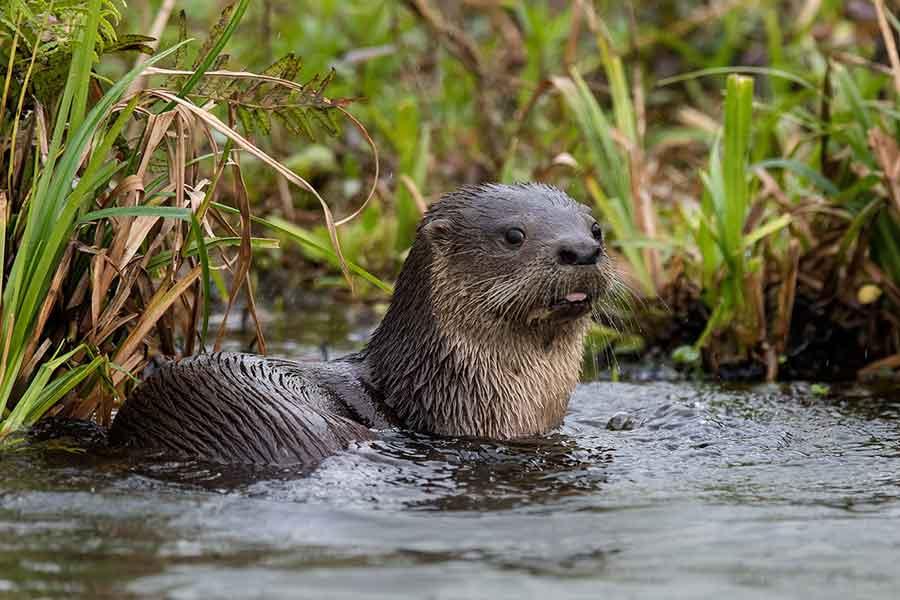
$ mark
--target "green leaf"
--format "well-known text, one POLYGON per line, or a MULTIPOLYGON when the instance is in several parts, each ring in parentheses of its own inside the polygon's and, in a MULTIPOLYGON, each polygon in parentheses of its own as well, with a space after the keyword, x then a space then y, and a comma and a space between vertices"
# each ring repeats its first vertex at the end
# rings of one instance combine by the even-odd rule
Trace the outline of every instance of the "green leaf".
POLYGON ((136 51, 145 54, 152 55, 154 51, 152 46, 148 43, 156 41, 154 37, 136 34, 125 34, 118 35, 116 40, 103 48, 103 53, 111 53, 127 51, 136 51))
POLYGON ((725 106, 724 150, 722 160, 723 178, 725 197, 725 204, 723 212, 723 239, 730 258, 736 260, 737 271, 735 277, 741 280, 740 259, 735 255, 741 252, 741 235, 748 208, 749 189, 748 182, 748 163, 751 119, 752 115, 753 79, 738 75, 729 75, 727 82, 725 106))
MULTIPOLYGON (((208 237, 203 240, 208 252, 211 249, 221 247, 234 247, 240 245, 242 238, 238 237, 208 237)), ((172 251, 164 251, 155 255, 148 262, 146 267, 148 271, 154 270, 164 265, 170 261, 172 257, 172 251)), ((251 247, 255 249, 276 249, 280 247, 279 240, 272 238, 263 238, 253 237, 251 240, 251 247)), ((199 251, 196 242, 192 242, 184 247, 182 253, 182 257, 189 257, 198 256, 199 251)))
POLYGON ((790 214, 786 214, 774 219, 755 229, 744 237, 744 248, 752 247, 756 242, 786 227, 792 222, 792 218, 790 214))
POLYGON ((82 224, 106 218, 121 217, 136 217, 153 216, 165 218, 172 218, 187 221, 191 219, 192 214, 190 209, 173 207, 147 206, 132 206, 128 207, 113 207, 90 212, 81 217, 78 222, 82 224))
MULTIPOLYGON (((275 218, 269 220, 258 217, 251 216, 252 221, 285 234, 293 240, 318 251, 336 263, 338 259, 337 254, 329 247, 320 244, 311 238, 295 225, 281 219, 275 218)), ((348 259, 346 263, 350 271, 369 283, 388 293, 393 293, 393 287, 348 259)), ((224 212, 235 214, 240 214, 237 209, 218 203, 212 203, 216 208, 224 212)))
POLYGON ((201 348, 205 348, 205 341, 207 336, 211 301, 211 280, 210 273, 209 258, 207 249, 200 224, 195 215, 191 213, 190 218, 192 232, 198 251, 202 271, 201 282, 203 298, 203 309, 200 342, 201 348))
POLYGON ((819 172, 805 164, 794 159, 782 158, 768 159, 751 165, 751 169, 761 168, 765 169, 774 168, 781 168, 792 171, 797 175, 806 179, 812 183, 822 191, 833 198, 840 194, 840 190, 819 172))
POLYGON ((659 87, 666 86, 707 76, 741 74, 754 74, 765 75, 769 77, 780 78, 788 80, 812 91, 818 91, 815 84, 799 76, 792 73, 776 69, 760 67, 744 66, 736 66, 732 67, 717 67, 698 70, 659 80, 656 84, 659 87))
MULTIPOLYGON (((188 39, 187 28, 187 19, 185 10, 181 9, 178 14, 178 29, 179 33, 178 38, 178 42, 180 43, 188 39)), ((186 55, 187 47, 183 45, 179 47, 174 56, 174 68, 177 70, 185 70, 188 66, 186 62, 186 55)))
POLYGON ((810 390, 813 395, 818 396, 827 396, 831 390, 829 385, 820 383, 814 383, 810 385, 810 390))
POLYGON ((31 425, 59 400, 73 389, 99 366, 103 361, 103 357, 97 357, 88 364, 79 366, 58 377, 51 382, 50 380, 54 373, 75 355, 87 351, 87 347, 83 344, 61 356, 55 356, 40 366, 37 373, 10 414, 0 423, 0 439, 4 438, 24 425, 31 425))
POLYGON ((79 32, 79 41, 75 44, 70 71, 70 77, 75 85, 72 104, 72 111, 69 117, 69 126, 71 131, 77 131, 83 120, 86 109, 88 90, 90 83, 90 74, 93 62, 97 59, 95 49, 100 18, 101 0, 88 0, 88 7, 86 24, 79 32))

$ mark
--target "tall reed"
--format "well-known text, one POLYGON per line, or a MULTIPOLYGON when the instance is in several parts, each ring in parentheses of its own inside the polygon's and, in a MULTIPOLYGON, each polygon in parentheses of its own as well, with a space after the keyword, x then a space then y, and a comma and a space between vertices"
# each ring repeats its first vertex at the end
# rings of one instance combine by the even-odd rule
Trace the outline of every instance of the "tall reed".
MULTIPOLYGON (((56 13, 41 0, 30 0, 35 11, 16 1, 10 22, 70 20, 63 31, 73 34, 70 47, 57 38, 54 59, 68 67, 58 102, 33 86, 32 67, 47 49, 40 34, 30 37, 16 28, 4 85, 0 146, 11 148, 3 157, 4 184, 0 189, 0 439, 8 444, 14 431, 33 422, 54 406, 67 415, 107 422, 153 352, 171 356, 202 351, 208 344, 208 321, 214 287, 226 301, 225 318, 241 292, 257 324, 257 347, 266 350, 249 275, 253 249, 277 247, 278 240, 251 236, 253 220, 334 257, 337 267, 384 288, 386 284, 343 257, 336 227, 354 216, 336 219, 325 201, 309 183, 249 141, 256 128, 275 117, 312 135, 314 121, 329 129, 333 113, 346 117, 375 148, 364 128, 338 103, 322 96, 328 78, 296 83, 300 60, 289 57, 276 62, 265 74, 225 71, 221 54, 248 7, 249 0, 228 5, 190 65, 187 38, 141 62, 92 99, 95 60, 126 43, 143 49, 141 35, 115 42, 113 0, 91 0, 76 10, 56 13), (324 247, 281 224, 252 216, 240 166, 240 154, 251 155, 321 202, 332 247, 324 247), (167 87, 129 87, 141 75, 168 76, 167 87), (10 111, 5 100, 9 90, 17 90, 17 110, 10 111), (231 179, 230 206, 225 205, 221 184, 231 179), (31 52, 24 71, 16 48, 31 52), (259 98, 277 99, 269 105, 259 98)), ((212 346, 219 347, 225 330, 224 320, 212 346)))

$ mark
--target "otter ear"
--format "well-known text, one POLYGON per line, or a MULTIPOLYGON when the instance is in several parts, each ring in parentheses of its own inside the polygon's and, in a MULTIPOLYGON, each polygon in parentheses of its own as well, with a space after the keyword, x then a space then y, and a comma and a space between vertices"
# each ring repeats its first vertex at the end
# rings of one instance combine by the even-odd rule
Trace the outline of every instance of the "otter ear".
POLYGON ((437 245, 444 245, 452 231, 452 224, 448 219, 438 218, 429 221, 422 226, 421 233, 427 237, 427 239, 437 245))

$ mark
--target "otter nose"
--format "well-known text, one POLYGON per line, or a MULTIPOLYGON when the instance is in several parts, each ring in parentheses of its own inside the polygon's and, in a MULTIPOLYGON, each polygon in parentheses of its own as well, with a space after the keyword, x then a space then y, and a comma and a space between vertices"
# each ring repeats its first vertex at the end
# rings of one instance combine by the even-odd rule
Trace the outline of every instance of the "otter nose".
POLYGON ((593 240, 589 240, 577 241, 571 240, 562 242, 559 246, 557 256, 559 264, 568 266, 577 265, 594 265, 598 263, 602 248, 600 242, 593 240))

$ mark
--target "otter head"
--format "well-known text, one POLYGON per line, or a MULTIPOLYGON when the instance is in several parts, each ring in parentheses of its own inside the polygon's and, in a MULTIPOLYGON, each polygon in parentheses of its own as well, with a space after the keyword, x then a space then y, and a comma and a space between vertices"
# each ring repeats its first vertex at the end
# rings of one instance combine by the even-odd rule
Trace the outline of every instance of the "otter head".
POLYGON ((503 439, 543 433, 560 423, 581 368, 582 347, 592 309, 603 297, 612 271, 603 243, 601 228, 587 209, 553 187, 539 184, 507 185, 492 184, 465 188, 444 196, 425 215, 397 283, 393 302, 365 353, 373 382, 408 428, 435 433, 503 439))
POLYGON ((431 252, 432 298, 441 297, 442 309, 434 315, 441 321, 478 329, 487 324, 493 333, 502 327, 513 336, 550 339, 582 330, 587 323, 593 303, 604 293, 609 265, 603 242, 603 231, 586 206, 579 204, 558 189, 540 184, 522 185, 488 185, 464 188, 443 198, 430 209, 421 222, 416 243, 429 245, 431 252))

